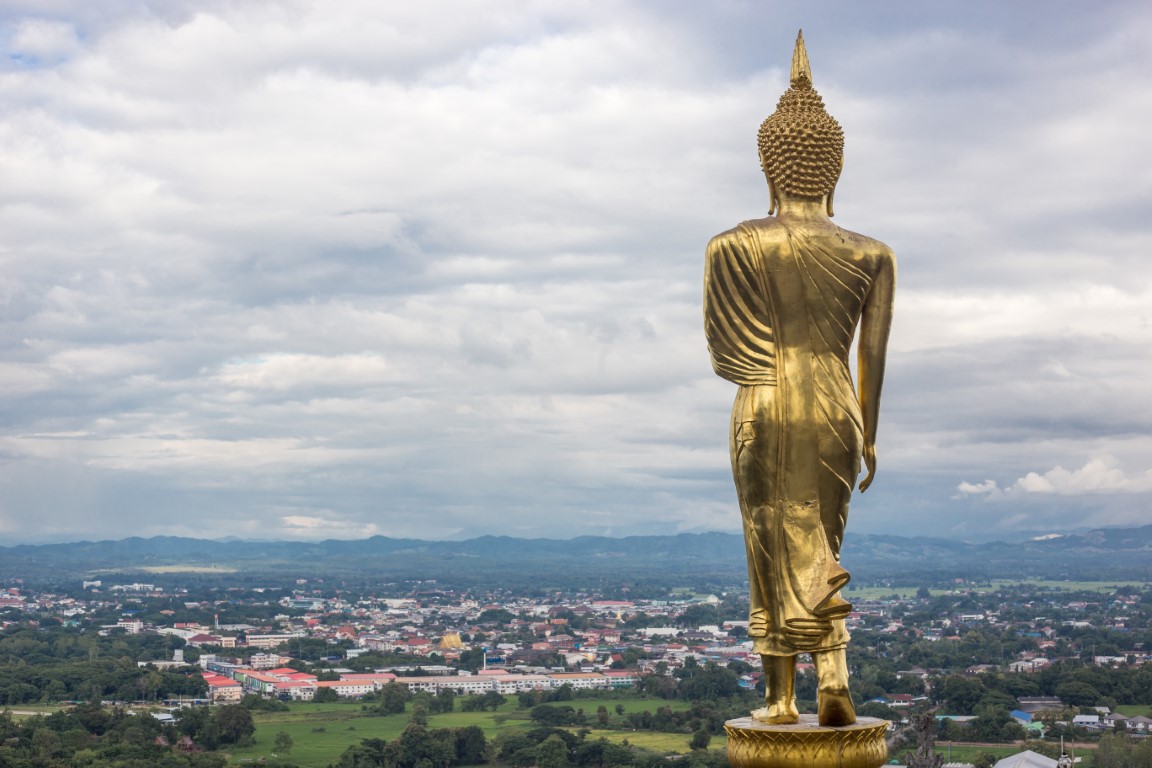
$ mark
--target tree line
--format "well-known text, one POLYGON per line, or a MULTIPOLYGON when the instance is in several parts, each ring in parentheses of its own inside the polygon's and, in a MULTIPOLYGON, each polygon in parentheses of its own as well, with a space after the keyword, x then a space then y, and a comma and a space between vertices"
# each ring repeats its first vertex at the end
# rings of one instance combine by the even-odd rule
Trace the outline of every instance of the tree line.
POLYGON ((211 708, 189 708, 182 710, 176 722, 164 723, 147 713, 134 714, 121 707, 108 708, 93 700, 49 715, 17 720, 8 712, 0 713, 0 766, 7 768, 225 768, 226 758, 210 751, 225 745, 249 743, 255 730, 250 713, 243 707, 236 705, 211 708))

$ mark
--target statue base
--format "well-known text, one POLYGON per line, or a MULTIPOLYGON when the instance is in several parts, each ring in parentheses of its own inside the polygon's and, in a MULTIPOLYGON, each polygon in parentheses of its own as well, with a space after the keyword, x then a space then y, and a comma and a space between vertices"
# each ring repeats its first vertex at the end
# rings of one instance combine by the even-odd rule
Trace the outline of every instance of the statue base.
POLYGON ((889 722, 875 718, 860 717, 855 724, 842 727, 821 727, 815 715, 801 715, 799 723, 788 725, 771 725, 758 722, 749 717, 730 720, 724 724, 728 739, 727 756, 733 768, 878 768, 886 762, 888 755, 885 737, 889 722))

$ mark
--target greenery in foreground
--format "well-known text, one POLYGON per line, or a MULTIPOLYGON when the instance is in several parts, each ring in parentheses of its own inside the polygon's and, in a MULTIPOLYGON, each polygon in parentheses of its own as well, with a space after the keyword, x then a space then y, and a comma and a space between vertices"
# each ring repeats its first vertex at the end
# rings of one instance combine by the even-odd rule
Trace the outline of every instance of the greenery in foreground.
MULTIPOLYGON (((176 712, 175 721, 162 722, 150 711, 104 706, 94 701, 47 714, 16 717, 7 712, 0 714, 0 766, 7 768, 96 768, 222 768, 226 765, 258 763, 307 768, 440 768, 493 763, 521 768, 597 768, 662 765, 666 753, 688 753, 689 766, 723 766, 723 741, 712 737, 731 714, 715 702, 668 701, 600 692, 600 698, 568 698, 542 703, 540 694, 504 701, 491 710, 463 704, 476 697, 463 697, 461 711, 429 712, 434 697, 418 695, 405 702, 407 710, 383 715, 383 700, 322 704, 248 700, 247 705, 184 708, 176 712), (642 723, 652 730, 638 732, 628 726, 642 723)), ((734 699, 729 706, 744 707, 734 699)))
POLYGON ((598 692, 595 698, 576 698, 542 702, 539 694, 528 694, 506 701, 490 711, 467 705, 471 697, 457 698, 462 711, 432 712, 428 706, 437 697, 413 696, 402 713, 382 714, 382 707, 368 703, 292 704, 274 712, 256 712, 253 743, 230 751, 232 764, 269 760, 311 768, 430 768, 475 764, 467 761, 481 755, 480 763, 495 762, 517 768, 552 765, 556 768, 665 765, 663 755, 670 753, 689 754, 690 765, 724 764, 722 724, 726 718, 746 713, 746 704, 737 697, 727 709, 715 702, 689 702, 598 692), (283 733, 292 744, 288 756, 275 750, 275 738, 283 733))
POLYGON ((16 720, 9 712, 0 713, 0 766, 10 768, 223 768, 225 760, 221 754, 210 751, 250 741, 254 728, 250 712, 240 705, 191 709, 176 723, 163 723, 148 713, 133 713, 121 707, 105 707, 94 701, 49 714, 16 720))
MULTIPOLYGON (((55 713, 21 718, 0 715, 0 766, 16 768, 58 768, 64 766, 107 766, 111 768, 222 768, 226 765, 263 764, 308 768, 432 768, 490 764, 524 768, 608 768, 612 766, 667 766, 664 755, 677 752, 688 766, 708 768, 725 764, 722 721, 745 713, 752 693, 738 692, 732 696, 701 700, 665 699, 630 692, 538 692, 484 703, 485 697, 457 697, 450 711, 428 694, 408 695, 401 701, 388 701, 392 690, 367 701, 287 704, 250 697, 245 706, 196 707, 179 711, 175 723, 161 723, 145 711, 133 714, 123 707, 103 707, 93 702, 55 713)), ((1152 742, 1134 743, 1122 736, 1103 735, 1097 750, 1077 750, 1088 766, 1152 768, 1152 742)), ((1026 748, 1045 753, 1057 748, 1053 743, 1029 742, 999 746, 950 744, 940 739, 937 752, 987 768, 998 759, 1026 748)), ((699 666, 697 676, 724 678, 713 665, 699 666)), ((892 750, 893 757, 903 756, 907 744, 898 743, 892 750)))

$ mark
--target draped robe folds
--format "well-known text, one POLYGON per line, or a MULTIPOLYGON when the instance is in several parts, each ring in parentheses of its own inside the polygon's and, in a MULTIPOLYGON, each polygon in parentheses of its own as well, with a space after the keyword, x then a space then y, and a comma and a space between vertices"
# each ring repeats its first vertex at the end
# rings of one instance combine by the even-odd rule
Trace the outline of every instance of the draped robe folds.
POLYGON ((730 452, 743 522, 751 595, 749 635, 758 654, 783 655, 840 649, 849 641, 844 619, 852 608, 838 593, 851 577, 838 561, 850 496, 860 469, 863 441, 861 411, 848 364, 849 349, 873 279, 857 259, 858 250, 834 236, 804 237, 771 218, 745 223, 714 238, 708 247, 705 293, 705 329, 716 374, 739 385, 732 413, 730 452))

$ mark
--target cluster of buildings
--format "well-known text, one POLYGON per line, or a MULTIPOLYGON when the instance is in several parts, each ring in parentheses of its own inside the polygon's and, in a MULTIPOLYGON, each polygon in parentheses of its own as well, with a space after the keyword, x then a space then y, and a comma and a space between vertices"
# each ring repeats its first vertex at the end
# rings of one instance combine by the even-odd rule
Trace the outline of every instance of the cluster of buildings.
POLYGON ((413 670, 423 674, 407 676, 385 671, 368 673, 340 672, 338 680, 320 680, 318 676, 286 666, 259 671, 246 664, 220 660, 208 654, 199 660, 211 701, 223 703, 239 701, 244 695, 251 694, 287 700, 311 701, 319 690, 330 689, 340 698, 360 698, 374 694, 390 682, 402 685, 412 693, 429 693, 437 696, 448 690, 457 695, 482 695, 492 692, 502 695, 510 695, 537 690, 548 691, 567 685, 574 689, 608 689, 633 687, 638 679, 636 671, 610 670, 599 672, 544 672, 532 674, 516 673, 501 669, 484 670, 473 674, 438 665, 417 667, 413 670))
POLYGON ((1106 708, 1100 707, 1101 714, 1092 715, 1084 714, 1075 716, 1073 720, 1074 725, 1092 730, 1114 731, 1119 727, 1133 734, 1140 735, 1152 734, 1152 719, 1143 715, 1127 716, 1117 712, 1109 712, 1106 708))
POLYGON ((963 597, 969 608, 926 612, 923 599, 895 595, 882 599, 856 600, 848 594, 856 609, 849 621, 850 629, 867 629, 880 634, 902 634, 926 641, 961 640, 969 631, 985 629, 1013 633, 1030 641, 1029 646, 997 664, 974 664, 956 672, 972 674, 995 671, 1036 672, 1059 660, 1074 658, 1104 667, 1137 666, 1152 662, 1152 650, 1139 642, 1139 635, 1150 625, 1149 606, 1142 602, 1139 590, 1100 594, 1093 600, 1069 599, 1067 593, 1049 588, 1034 589, 1028 585, 965 585, 960 585, 952 594, 963 597), (1074 638, 1091 633, 1103 633, 1124 644, 1124 638, 1132 638, 1116 653, 1083 653, 1095 647, 1095 640, 1081 648, 1074 638))
MULTIPOLYGON (((285 611, 274 615, 269 622, 222 622, 218 612, 211 624, 175 621, 169 625, 148 625, 131 616, 102 627, 106 631, 149 632, 181 638, 184 646, 209 652, 236 651, 255 670, 270 670, 274 649, 291 655, 305 642, 322 640, 333 646, 330 662, 374 652, 402 654, 457 666, 462 654, 483 650, 482 667, 495 667, 499 674, 526 667, 551 673, 586 674, 613 672, 606 679, 615 680, 629 648, 651 658, 632 658, 627 666, 634 672, 650 670, 659 661, 675 669, 689 656, 726 662, 750 654, 738 629, 747 622, 732 621, 690 628, 671 626, 688 606, 719 604, 719 598, 708 595, 673 601, 634 602, 613 600, 543 601, 508 599, 495 603, 463 598, 377 598, 352 599, 293 592, 275 603, 285 611), (628 628, 624 618, 639 613, 664 626, 628 628)), ((203 610, 218 610, 220 605, 188 605, 203 610)), ((227 613, 236 614, 236 608, 230 605, 227 613)))
MULTIPOLYGON (((284 588, 210 589, 208 599, 193 599, 188 589, 140 583, 106 585, 93 580, 71 594, 50 594, 9 587, 0 592, 0 626, 49 615, 66 624, 94 628, 102 634, 154 634, 174 638, 168 648, 191 648, 215 666, 205 668, 214 698, 225 699, 246 691, 295 699, 309 698, 327 686, 342 696, 360 696, 396 679, 415 690, 439 691, 447 686, 460 693, 509 692, 554 687, 560 679, 575 687, 631 685, 642 673, 670 673, 692 658, 700 662, 748 662, 741 683, 752 687, 759 663, 744 635, 745 625, 717 595, 676 593, 665 599, 609 599, 593 594, 552 594, 544 597, 459 592, 426 585, 409 586, 403 596, 359 594, 301 580, 284 588), (349 659, 376 652, 426 658, 425 671, 440 665, 451 674, 423 674, 409 684, 402 670, 367 671, 349 659), (328 649, 326 664, 338 672, 342 664, 357 668, 340 672, 341 680, 319 680, 285 668, 281 654, 314 659, 316 642, 328 649), (232 663, 217 659, 214 654, 234 656, 232 663)), ((1089 599, 1073 599, 1051 591, 1030 593, 1027 586, 983 590, 965 582, 947 593, 959 599, 939 602, 940 593, 876 598, 846 593, 856 608, 848 619, 849 629, 865 636, 899 635, 927 641, 959 640, 978 627, 1010 630, 1032 642, 997 664, 974 664, 961 671, 973 675, 995 670, 1037 672, 1056 659, 1085 655, 1068 640, 1079 632, 1102 630, 1114 637, 1136 636, 1149 626, 1149 611, 1137 588, 1089 599)), ((1104 666, 1144 664, 1152 651, 1135 644, 1091 655, 1094 663, 1104 666)), ((897 707, 909 704, 894 693, 886 703, 897 707)), ((927 671, 914 668, 905 673, 929 678, 927 671)))

